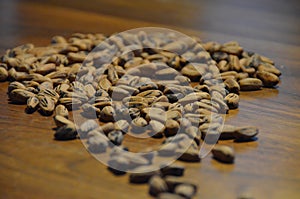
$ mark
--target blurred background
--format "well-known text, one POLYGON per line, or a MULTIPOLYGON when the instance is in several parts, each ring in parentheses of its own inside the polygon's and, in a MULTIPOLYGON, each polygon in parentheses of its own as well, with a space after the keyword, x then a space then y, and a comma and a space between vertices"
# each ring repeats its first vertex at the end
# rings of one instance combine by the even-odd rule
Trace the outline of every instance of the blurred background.
POLYGON ((292 45, 300 45, 300 26, 299 22, 300 14, 300 0, 253 0, 249 1, 233 0, 212 0, 208 1, 202 0, 113 0, 90 0, 86 1, 78 0, 0 0, 0 27, 1 50, 26 42, 31 41, 41 44, 45 44, 54 35, 68 35, 74 32, 99 32, 107 34, 125 30, 136 27, 149 26, 153 26, 168 27, 197 35, 206 40, 216 40, 223 42, 230 40, 240 40, 241 43, 249 41, 249 39, 262 40, 273 43, 280 42, 292 45))

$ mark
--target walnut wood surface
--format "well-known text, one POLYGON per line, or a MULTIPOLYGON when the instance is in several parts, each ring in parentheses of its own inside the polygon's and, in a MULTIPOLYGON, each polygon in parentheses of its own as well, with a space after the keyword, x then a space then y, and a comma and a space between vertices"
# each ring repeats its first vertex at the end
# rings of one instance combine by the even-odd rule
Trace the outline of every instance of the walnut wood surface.
MULTIPOLYGON (((46 45, 53 35, 69 35, 74 32, 98 32, 109 34, 137 27, 152 26, 166 27, 181 31, 186 34, 200 36, 204 41, 213 40, 221 42, 236 40, 245 48, 273 58, 283 73, 278 89, 265 89, 261 91, 241 93, 240 109, 230 112, 225 122, 237 125, 254 125, 260 128, 259 138, 256 142, 244 143, 225 142, 237 151, 236 163, 232 165, 221 164, 212 159, 210 155, 200 163, 186 164, 187 169, 184 178, 199 185, 199 190, 195 198, 232 199, 242 192, 249 192, 256 198, 286 198, 295 199, 300 197, 300 80, 300 22, 300 1, 268 0, 241 1, 237 0, 223 1, 219 0, 207 1, 182 1, 178 0, 128 1, 117 0, 113 1, 94 0, 88 1, 75 0, 71 1, 33 1, 1 0, 0 5, 0 52, 4 53, 5 49, 29 42, 39 45, 46 45)), ((65 142, 53 141, 53 129, 54 123, 51 117, 43 117, 36 113, 30 115, 24 114, 24 106, 8 104, 6 92, 7 83, 0 83, 0 198, 10 199, 15 198, 101 198, 151 198, 148 194, 146 185, 129 185, 127 176, 116 177, 89 154, 79 140, 65 142)), ((151 141, 145 141, 145 145, 150 145, 151 141)))

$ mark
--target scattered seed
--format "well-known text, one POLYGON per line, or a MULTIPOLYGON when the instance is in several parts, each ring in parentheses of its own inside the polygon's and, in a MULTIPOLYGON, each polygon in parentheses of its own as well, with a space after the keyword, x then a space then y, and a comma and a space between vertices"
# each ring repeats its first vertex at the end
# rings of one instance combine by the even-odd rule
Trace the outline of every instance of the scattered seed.
POLYGON ((224 145, 215 145, 213 149, 212 150, 213 157, 217 160, 224 163, 233 163, 235 157, 234 152, 232 148, 224 145))

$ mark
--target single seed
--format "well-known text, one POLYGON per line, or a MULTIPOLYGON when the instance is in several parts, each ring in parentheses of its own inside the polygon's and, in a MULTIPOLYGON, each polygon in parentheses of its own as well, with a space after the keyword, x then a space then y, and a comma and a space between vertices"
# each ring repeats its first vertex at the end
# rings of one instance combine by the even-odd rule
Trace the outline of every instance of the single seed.
POLYGON ((215 145, 213 149, 212 150, 213 158, 214 158, 219 161, 225 163, 233 163, 235 158, 234 151, 231 147, 223 145, 215 145))
POLYGON ((54 120, 57 127, 59 127, 64 126, 69 124, 73 124, 73 122, 62 116, 58 115, 56 115, 55 117, 54 115, 54 120))
POLYGON ((166 183, 160 176, 156 175, 154 176, 152 176, 148 183, 149 183, 149 194, 153 196, 156 196, 161 193, 166 192, 168 191, 168 187, 166 183))
POLYGON ((192 184, 188 184, 182 183, 184 184, 181 184, 175 187, 175 188, 174 192, 179 195, 184 197, 185 198, 191 198, 195 195, 196 191, 196 190, 195 186, 191 185, 192 184))
POLYGON ((45 115, 47 116, 52 115, 53 112, 55 108, 55 103, 50 97, 46 96, 42 96, 40 99, 40 101, 39 105, 41 114, 45 115))
POLYGON ((261 89, 261 88, 263 84, 263 83, 260 79, 254 78, 244 78, 246 79, 241 79, 239 82, 241 90, 244 91, 252 91, 261 89))
POLYGON ((101 111, 100 115, 100 119, 105 122, 110 122, 114 121, 115 113, 115 111, 113 107, 111 106, 105 106, 101 111))
POLYGON ((224 99, 229 108, 230 109, 234 109, 238 108, 239 102, 239 97, 238 95, 234 93, 231 93, 227 95, 224 99))
POLYGON ((253 126, 248 126, 250 127, 245 127, 237 128, 235 132, 235 135, 236 141, 252 141, 259 132, 258 128, 253 126))
POLYGON ((173 165, 163 166, 162 167, 160 170, 163 176, 182 176, 184 175, 185 167, 177 164, 171 164, 173 165))
POLYGON ((88 150, 93 153, 100 153, 105 152, 108 146, 108 141, 107 137, 102 134, 98 132, 96 135, 96 132, 93 136, 89 137, 89 138, 87 142, 88 146, 88 150))
POLYGON ((107 138, 108 136, 108 138, 113 144, 118 146, 121 145, 124 138, 122 131, 114 130, 116 131, 113 131, 109 132, 107 138))
POLYGON ((26 104, 28 99, 31 97, 34 97, 35 95, 34 93, 27 91, 23 89, 15 89, 10 92, 9 93, 9 98, 11 102, 18 104, 26 104))
POLYGON ((36 97, 34 96, 29 98, 28 97, 26 111, 28 113, 32 113, 38 109, 39 101, 40 100, 36 97))
POLYGON ((267 87, 272 87, 276 86, 279 82, 280 81, 278 77, 274 74, 269 72, 264 71, 260 71, 256 73, 257 79, 258 77, 261 81, 262 80, 264 86, 267 87))
POLYGON ((74 124, 67 124, 67 125, 59 127, 56 131, 54 135, 54 138, 57 140, 69 140, 76 139, 77 137, 77 132, 75 127, 74 124))
POLYGON ((168 137, 176 135, 178 131, 180 126, 179 123, 172 119, 168 119, 165 124, 166 129, 165 133, 164 131, 166 137, 168 137))

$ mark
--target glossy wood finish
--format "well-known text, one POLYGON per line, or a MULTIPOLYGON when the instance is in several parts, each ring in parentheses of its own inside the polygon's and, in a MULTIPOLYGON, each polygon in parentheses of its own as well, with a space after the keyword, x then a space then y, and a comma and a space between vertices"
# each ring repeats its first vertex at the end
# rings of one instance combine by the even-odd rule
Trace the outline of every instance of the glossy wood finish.
MULTIPOLYGON (((106 1, 100 0, 82 1, 78 0, 70 1, 33 1, 1 0, 0 5, 0 50, 2 54, 5 49, 29 42, 39 45, 46 45, 53 35, 68 35, 74 32, 100 32, 108 34, 137 27, 150 26, 168 27, 190 35, 200 36, 204 40, 214 40, 222 42, 233 40, 239 41, 245 48, 273 58, 283 73, 278 89, 265 89, 261 91, 242 93, 239 109, 230 113, 227 117, 227 122, 236 125, 254 125, 260 127, 259 141, 246 143, 223 142, 233 147, 237 151, 236 163, 232 165, 221 164, 211 159, 210 155, 199 164, 185 164, 187 168, 184 178, 200 185, 196 198, 232 199, 242 192, 249 192, 256 198, 286 198, 295 199, 300 197, 300 122, 300 69, 300 46, 299 1, 267 0, 240 1, 236 0, 223 1, 219 0, 207 1, 154 0, 150 1, 106 1)), ((149 198, 146 185, 129 185, 127 176, 116 177, 89 154, 79 140, 64 142, 54 141, 52 129, 55 125, 51 117, 43 117, 36 113, 29 115, 25 114, 23 106, 8 104, 6 92, 7 83, 0 83, 0 96, 0 198, 125 198, 149 198)), ((148 145, 152 142, 144 142, 148 145)))

